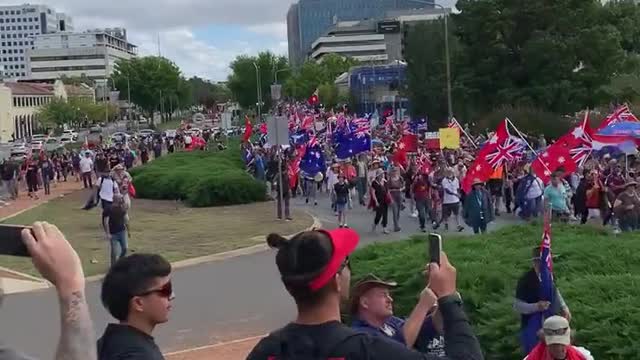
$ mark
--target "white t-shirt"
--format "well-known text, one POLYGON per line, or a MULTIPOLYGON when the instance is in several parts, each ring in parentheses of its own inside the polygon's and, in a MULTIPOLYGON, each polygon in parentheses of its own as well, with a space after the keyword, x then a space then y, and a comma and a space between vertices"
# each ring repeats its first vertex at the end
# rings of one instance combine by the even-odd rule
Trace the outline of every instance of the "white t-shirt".
POLYGON ((79 165, 80 167, 80 171, 83 173, 91 172, 93 167, 93 162, 91 158, 89 157, 83 157, 80 161, 79 165))
POLYGON ((544 186, 541 180, 537 177, 536 176, 533 182, 532 182, 526 195, 526 199, 533 199, 538 198, 538 197, 543 195, 544 187, 544 186))
POLYGON ((114 193, 119 193, 118 187, 111 177, 103 177, 100 181, 100 186, 99 197, 103 200, 111 202, 113 201, 114 193))
POLYGON ((458 191, 460 187, 459 182, 457 178, 450 179, 445 177, 442 181, 442 185, 444 192, 443 200, 443 204, 453 204, 461 202, 458 195, 458 191))

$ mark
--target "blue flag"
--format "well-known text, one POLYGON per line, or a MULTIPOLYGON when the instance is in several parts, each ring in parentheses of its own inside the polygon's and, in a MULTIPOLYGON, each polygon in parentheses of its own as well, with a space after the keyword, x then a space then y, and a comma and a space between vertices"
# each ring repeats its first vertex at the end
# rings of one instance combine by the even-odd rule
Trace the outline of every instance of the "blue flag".
POLYGON ((336 157, 344 159, 349 158, 363 152, 369 151, 371 148, 371 143, 370 126, 368 120, 362 121, 365 119, 360 119, 351 122, 339 131, 336 131, 334 140, 336 144, 336 157))
POLYGON ((305 173, 313 176, 319 172, 324 172, 326 169, 326 164, 323 152, 320 145, 316 143, 315 145, 307 145, 307 148, 305 154, 301 160, 300 165, 300 169, 305 173))
POLYGON ((521 344, 527 355, 538 344, 539 340, 537 333, 542 327, 544 320, 549 317, 554 315, 555 303, 555 290, 552 271, 551 236, 550 226, 547 222, 545 225, 540 254, 540 268, 539 272, 540 280, 540 301, 547 301, 551 304, 548 309, 543 312, 537 312, 531 315, 526 325, 521 334, 521 344))

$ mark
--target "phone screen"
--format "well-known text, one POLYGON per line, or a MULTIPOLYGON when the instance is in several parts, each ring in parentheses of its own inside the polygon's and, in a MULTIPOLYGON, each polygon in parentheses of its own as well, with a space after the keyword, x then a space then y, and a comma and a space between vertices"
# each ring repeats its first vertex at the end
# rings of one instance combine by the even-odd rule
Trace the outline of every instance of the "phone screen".
POLYGON ((25 257, 29 257, 30 255, 26 247, 23 242, 21 233, 23 229, 31 227, 20 225, 12 225, 0 224, 0 255, 4 255, 25 257))
POLYGON ((442 239, 441 235, 434 233, 429 234, 428 255, 430 259, 430 263, 435 263, 440 264, 440 253, 442 250, 442 239))

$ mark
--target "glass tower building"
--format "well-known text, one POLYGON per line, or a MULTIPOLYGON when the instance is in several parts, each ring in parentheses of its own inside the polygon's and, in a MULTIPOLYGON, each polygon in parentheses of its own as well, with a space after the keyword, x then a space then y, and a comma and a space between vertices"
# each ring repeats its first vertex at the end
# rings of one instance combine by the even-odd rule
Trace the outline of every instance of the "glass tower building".
POLYGON ((311 48, 311 44, 319 37, 325 34, 328 29, 338 21, 351 21, 369 19, 383 20, 387 11, 403 9, 432 8, 434 6, 411 0, 300 0, 291 6, 287 15, 287 23, 290 63, 295 66, 303 62, 311 48))

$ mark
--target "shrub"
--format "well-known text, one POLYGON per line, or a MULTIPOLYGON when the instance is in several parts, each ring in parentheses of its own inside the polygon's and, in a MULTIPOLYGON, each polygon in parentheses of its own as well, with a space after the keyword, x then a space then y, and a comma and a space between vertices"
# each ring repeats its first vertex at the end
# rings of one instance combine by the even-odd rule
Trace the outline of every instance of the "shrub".
POLYGON ((236 147, 231 148, 220 152, 183 152, 167 155, 131 171, 138 197, 151 199, 180 200, 193 207, 219 206, 264 201, 266 198, 264 185, 245 172, 244 166, 236 147))
MULTIPOLYGON (((640 310, 637 306, 637 300, 640 296, 640 234, 634 233, 613 237, 604 230, 586 226, 554 225, 552 245, 554 256, 554 272, 557 284, 572 312, 572 326, 576 331, 576 343, 589 349, 596 359, 632 359, 640 353, 640 345, 635 341, 640 335, 640 310)), ((487 359, 523 359, 518 343, 519 317, 511 308, 518 277, 530 268, 531 249, 540 243, 541 225, 525 225, 505 228, 491 234, 473 237, 445 236, 443 246, 451 261, 458 270, 458 287, 487 359)), ((383 278, 396 280, 401 285, 394 294, 396 313, 406 317, 410 312, 424 283, 421 273, 428 258, 426 237, 415 237, 407 241, 371 245, 354 253, 352 264, 355 280, 368 273, 375 273, 383 278)))

